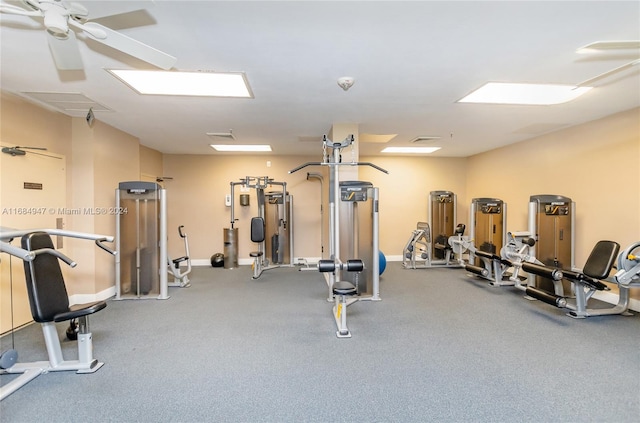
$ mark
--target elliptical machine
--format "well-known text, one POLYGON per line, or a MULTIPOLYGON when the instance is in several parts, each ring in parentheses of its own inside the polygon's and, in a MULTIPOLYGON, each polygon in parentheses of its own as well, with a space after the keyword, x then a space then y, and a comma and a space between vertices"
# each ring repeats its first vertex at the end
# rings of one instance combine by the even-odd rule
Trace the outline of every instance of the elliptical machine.
POLYGON ((185 226, 181 225, 178 228, 179 237, 183 238, 185 255, 181 257, 172 260, 168 254, 167 259, 168 273, 173 277, 173 281, 168 281, 168 286, 177 287, 190 287, 190 281, 188 276, 191 271, 191 264, 187 234, 183 230, 185 226), (182 272, 180 268, 182 262, 186 262, 186 269, 182 272))

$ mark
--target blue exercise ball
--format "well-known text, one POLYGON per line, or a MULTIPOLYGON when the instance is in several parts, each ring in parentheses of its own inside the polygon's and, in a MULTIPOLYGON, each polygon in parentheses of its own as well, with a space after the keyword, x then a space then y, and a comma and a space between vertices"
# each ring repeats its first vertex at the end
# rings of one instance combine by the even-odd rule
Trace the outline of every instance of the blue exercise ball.
POLYGON ((383 252, 381 251, 379 251, 379 275, 382 275, 384 272, 386 268, 386 258, 383 252))

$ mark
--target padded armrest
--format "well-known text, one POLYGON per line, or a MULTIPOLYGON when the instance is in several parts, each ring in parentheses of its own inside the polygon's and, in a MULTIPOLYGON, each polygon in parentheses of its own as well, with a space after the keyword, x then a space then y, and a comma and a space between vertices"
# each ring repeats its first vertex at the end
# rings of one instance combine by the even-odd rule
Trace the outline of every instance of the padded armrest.
POLYGON ((54 322, 60 322, 69 320, 89 315, 97 312, 107 307, 107 305, 105 301, 96 302, 76 305, 69 307, 69 311, 59 313, 54 316, 54 322))

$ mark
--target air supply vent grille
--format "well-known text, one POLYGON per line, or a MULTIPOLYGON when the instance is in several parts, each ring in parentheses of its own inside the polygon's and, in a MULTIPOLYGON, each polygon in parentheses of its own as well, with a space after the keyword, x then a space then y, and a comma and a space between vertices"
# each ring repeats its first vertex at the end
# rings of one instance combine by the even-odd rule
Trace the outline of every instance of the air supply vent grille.
POLYGON ((93 100, 81 93, 67 92, 22 92, 21 95, 28 99, 35 101, 51 109, 55 109, 67 115, 75 117, 84 117, 90 109, 94 112, 111 112, 111 109, 93 100))

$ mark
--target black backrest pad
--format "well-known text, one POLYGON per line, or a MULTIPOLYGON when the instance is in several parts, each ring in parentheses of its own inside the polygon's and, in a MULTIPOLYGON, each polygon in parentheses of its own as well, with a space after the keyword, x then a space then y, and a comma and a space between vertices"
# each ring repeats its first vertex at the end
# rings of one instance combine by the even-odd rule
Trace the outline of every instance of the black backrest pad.
MULTIPOLYGON (((40 323, 53 321, 55 315, 69 310, 69 301, 61 269, 57 257, 49 254, 38 254, 32 262, 24 261, 25 276, 32 314, 35 321, 40 323)), ((21 240, 22 248, 31 251, 44 248, 54 248, 51 238, 46 232, 35 232, 23 236, 21 240)))
POLYGON ((584 266, 583 271, 584 274, 595 279, 603 279, 609 276, 612 267, 617 257, 620 246, 617 242, 601 240, 594 247, 584 266))
POLYGON ((265 238, 265 228, 264 219, 261 217, 255 217, 251 219, 251 241, 258 243, 263 242, 265 238))

